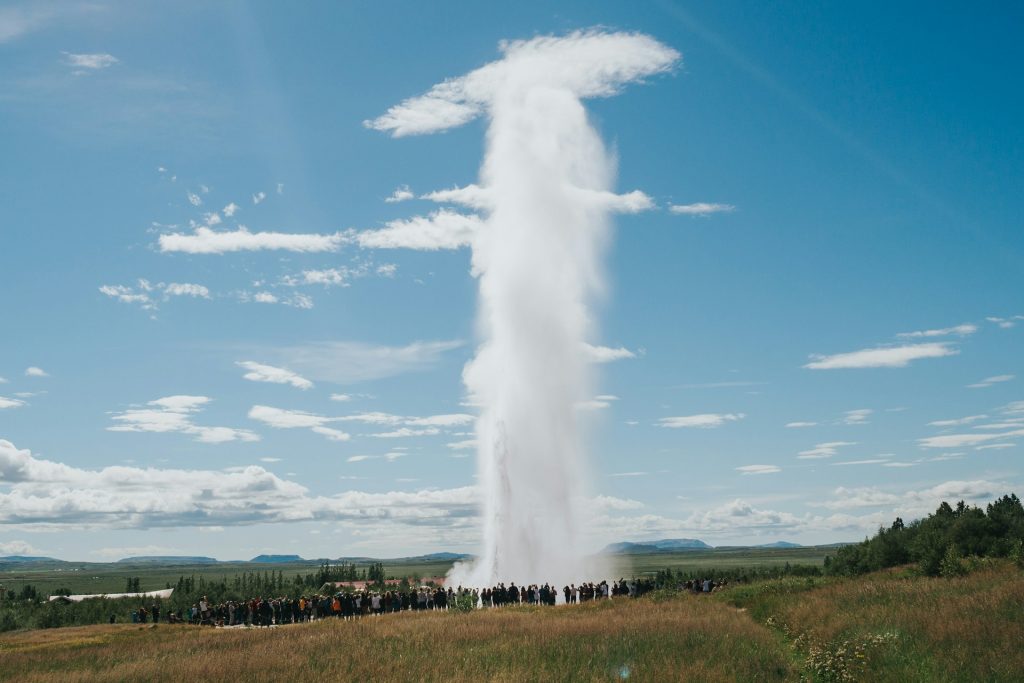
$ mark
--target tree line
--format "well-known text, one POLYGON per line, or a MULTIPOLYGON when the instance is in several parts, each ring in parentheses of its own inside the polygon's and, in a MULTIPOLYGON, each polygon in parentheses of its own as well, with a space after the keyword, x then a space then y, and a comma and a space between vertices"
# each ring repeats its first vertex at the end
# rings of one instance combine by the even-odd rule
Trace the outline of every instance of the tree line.
POLYGON ((986 558, 1010 557, 1019 563, 1024 563, 1024 509, 1019 498, 1012 492, 988 504, 985 509, 959 502, 955 507, 944 501, 934 513, 906 525, 898 516, 889 528, 880 527, 874 536, 856 544, 841 547, 825 561, 825 573, 835 575, 855 575, 915 562, 923 573, 930 576, 953 575, 963 572, 963 558, 973 557, 986 558))

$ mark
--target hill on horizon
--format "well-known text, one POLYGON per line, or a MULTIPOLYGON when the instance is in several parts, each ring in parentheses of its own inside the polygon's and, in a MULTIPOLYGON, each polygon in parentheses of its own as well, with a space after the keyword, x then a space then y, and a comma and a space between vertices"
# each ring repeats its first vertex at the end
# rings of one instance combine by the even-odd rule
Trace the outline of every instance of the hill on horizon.
POLYGON ((712 546, 699 539, 683 539, 666 539, 650 541, 620 542, 610 544, 600 551, 604 554, 635 554, 684 551, 691 550, 740 549, 748 548, 771 549, 791 549, 805 547, 799 544, 786 541, 778 541, 766 544, 754 545, 712 546))

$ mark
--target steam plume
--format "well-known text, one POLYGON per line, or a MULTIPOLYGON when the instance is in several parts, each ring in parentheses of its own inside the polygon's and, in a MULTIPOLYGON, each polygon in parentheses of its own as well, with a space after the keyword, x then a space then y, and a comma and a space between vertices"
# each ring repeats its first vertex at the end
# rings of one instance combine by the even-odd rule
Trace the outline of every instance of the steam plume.
POLYGON ((589 31, 501 44, 502 58, 466 75, 434 86, 424 95, 404 101, 365 125, 400 136, 435 132, 463 124, 479 116, 488 116, 487 149, 478 186, 445 191, 427 197, 462 204, 486 214, 471 240, 474 274, 479 278, 478 353, 464 370, 465 385, 481 412, 476 426, 480 482, 484 503, 483 546, 473 566, 456 566, 450 580, 480 587, 499 581, 553 581, 557 585, 593 578, 581 549, 583 484, 587 471, 577 406, 591 397, 591 360, 585 349, 596 333, 589 307, 604 289, 602 262, 610 231, 609 213, 642 211, 654 205, 644 193, 613 194, 615 164, 588 118, 581 99, 615 95, 623 85, 673 68, 680 54, 643 34, 589 31))

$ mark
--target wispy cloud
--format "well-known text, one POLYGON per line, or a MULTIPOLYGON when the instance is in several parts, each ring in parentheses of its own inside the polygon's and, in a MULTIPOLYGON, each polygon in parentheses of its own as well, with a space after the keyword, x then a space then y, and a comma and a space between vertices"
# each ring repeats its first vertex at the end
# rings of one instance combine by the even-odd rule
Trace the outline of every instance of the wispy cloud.
POLYGON ((414 194, 410 189, 408 185, 402 185, 394 190, 392 194, 384 200, 387 203, 396 203, 410 200, 415 198, 414 194))
POLYGON ((740 420, 746 416, 742 413, 728 414, 701 414, 661 418, 658 422, 658 426, 669 428, 717 428, 727 423, 740 420))
POLYGON ((314 387, 313 382, 287 369, 258 363, 254 361, 240 361, 235 364, 249 371, 242 378, 252 381, 282 384, 288 384, 294 387, 305 390, 314 387))
POLYGON ((637 357, 636 353, 624 347, 610 347, 583 343, 583 352, 588 361, 598 363, 605 363, 625 359, 631 359, 637 357))
POLYGON ((280 348, 251 349, 246 355, 256 355, 277 361, 279 365, 288 367, 308 378, 344 385, 426 370, 440 362, 447 353, 463 346, 463 341, 454 340, 450 341, 419 341, 403 346, 374 345, 357 342, 323 342, 280 348))
POLYGON ((819 423, 811 421, 798 421, 794 422, 790 422, 785 425, 786 428, 806 428, 815 426, 819 423))
POLYGON ((198 425, 192 421, 194 415, 201 411, 212 399, 204 396, 176 395, 149 401, 144 408, 131 408, 122 412, 113 414, 111 418, 115 424, 106 428, 110 431, 124 432, 182 433, 195 437, 196 441, 207 443, 220 443, 234 441, 258 441, 260 436, 248 430, 225 427, 213 427, 198 425))
POLYGON ((341 419, 336 417, 328 417, 303 411, 281 409, 262 405, 255 405, 249 410, 248 417, 277 429, 285 429, 304 428, 333 441, 348 441, 351 437, 348 433, 326 426, 341 419))
POLYGON ((226 232, 217 232, 205 227, 197 227, 193 234, 173 233, 160 235, 158 239, 159 247, 162 252, 177 252, 195 254, 220 254, 244 251, 277 250, 305 253, 326 252, 334 252, 349 240, 345 233, 339 232, 332 234, 311 234, 268 232, 249 232, 243 225, 238 230, 226 232))
POLYGON ((989 415, 982 414, 978 415, 973 415, 960 418, 934 421, 927 424, 931 426, 942 427, 946 427, 966 425, 980 420, 987 419, 989 415))
POLYGON ((206 286, 193 283, 152 283, 145 279, 139 279, 136 286, 114 285, 103 285, 98 288, 101 293, 122 303, 139 305, 142 310, 151 311, 157 310, 161 301, 165 302, 174 297, 187 297, 201 299, 211 299, 210 291, 206 286))
POLYGON ((75 69, 74 74, 83 74, 108 68, 118 63, 118 59, 112 55, 105 53, 90 53, 80 54, 64 52, 64 60, 65 64, 75 69))
POLYGON ((25 376, 32 377, 49 377, 49 374, 41 368, 34 366, 30 366, 24 372, 25 376))
POLYGON ((737 467, 735 469, 745 475, 753 475, 777 473, 781 471, 781 468, 775 465, 753 464, 755 465, 749 465, 737 467))
POLYGON ((868 424, 868 419, 874 411, 871 409, 857 409, 853 410, 845 411, 844 415, 841 422, 846 425, 859 425, 868 424))
POLYGON ((831 355, 812 355, 810 363, 804 365, 803 368, 814 369, 893 368, 906 366, 913 361, 926 358, 935 358, 956 355, 959 351, 946 342, 936 342, 899 346, 881 347, 831 355))
POLYGON ((416 216, 412 218, 390 221, 383 229, 368 230, 358 233, 356 239, 360 247, 374 249, 394 249, 399 248, 430 251, 446 249, 457 249, 469 245, 482 225, 481 219, 477 215, 459 213, 444 208, 427 216, 416 216))
POLYGON ((830 458, 836 455, 840 448, 856 445, 856 442, 835 441, 833 442, 827 442, 816 444, 813 448, 799 452, 797 459, 819 459, 830 458))
POLYGON ((956 335, 961 336, 967 336, 973 334, 978 330, 977 325, 966 323, 947 328, 936 329, 899 333, 895 336, 902 338, 927 338, 956 335))
POLYGON ((1015 379, 1015 375, 1009 374, 1005 374, 1003 375, 991 376, 976 383, 967 385, 968 388, 976 389, 983 388, 987 388, 995 384, 1000 383, 1008 382, 1015 379))
POLYGON ((27 405, 25 401, 18 399, 0 396, 0 410, 5 409, 15 408, 22 407, 27 405))
POLYGON ((731 204, 698 202, 684 205, 669 205, 669 211, 675 214, 704 217, 717 213, 726 213, 735 211, 736 207, 731 204))

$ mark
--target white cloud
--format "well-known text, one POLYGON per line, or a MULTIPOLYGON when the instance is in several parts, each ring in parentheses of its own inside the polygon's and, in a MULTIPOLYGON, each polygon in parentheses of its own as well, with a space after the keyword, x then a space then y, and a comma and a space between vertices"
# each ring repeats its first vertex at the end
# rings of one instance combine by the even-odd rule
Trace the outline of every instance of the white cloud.
POLYGON ((280 462, 283 460, 281 458, 273 457, 263 457, 259 459, 262 462, 271 463, 275 463, 280 462))
POLYGON ((931 426, 942 427, 959 426, 969 424, 979 420, 988 419, 987 415, 982 414, 980 415, 974 415, 956 419, 951 419, 935 421, 928 423, 931 426))
POLYGON ((464 345, 461 341, 419 341, 403 346, 388 346, 372 345, 356 342, 324 342, 284 348, 256 350, 262 357, 280 358, 279 365, 286 366, 311 379, 345 385, 425 370, 439 363, 446 353, 464 345))
POLYGON ((49 377, 49 374, 42 369, 38 367, 34 366, 30 366, 24 371, 25 376, 34 377, 49 377))
POLYGON ((387 432, 365 434, 364 436, 379 438, 402 438, 422 436, 431 436, 439 434, 440 430, 436 428, 412 429, 404 427, 395 430, 387 432))
POLYGON ((258 363, 253 361, 238 361, 237 365, 249 371, 242 377, 250 381, 283 384, 288 384, 294 387, 305 390, 313 387, 314 383, 287 369, 258 363))
POLYGON ((240 208, 235 202, 231 202, 222 209, 224 216, 229 217, 233 217, 240 208))
POLYGON ((277 183, 276 186, 276 192, 279 196, 284 194, 284 183, 277 183))
POLYGON ((831 465, 836 466, 849 466, 878 464, 882 464, 890 462, 888 458, 873 458, 871 459, 867 459, 848 461, 833 462, 831 465))
POLYGON ((203 202, 200 196, 196 194, 191 192, 187 192, 187 197, 190 203, 194 206, 201 206, 203 202))
POLYGON ((475 528, 479 492, 474 487, 374 493, 350 491, 328 496, 315 496, 298 483, 282 479, 258 465, 219 470, 158 469, 115 466, 96 470, 82 469, 35 457, 27 450, 18 450, 11 442, 0 440, 0 490, 0 525, 40 531, 111 528, 231 527, 250 524, 319 521, 347 524, 371 533, 382 525, 404 525, 421 533, 430 528, 475 528))
POLYGON ((260 191, 252 195, 252 201, 254 205, 258 205, 265 200, 266 196, 265 192, 260 191))
POLYGON ((196 298, 203 298, 210 299, 210 294, 208 288, 202 285, 186 283, 169 283, 164 289, 165 296, 190 296, 196 298))
POLYGON ((804 428, 816 426, 819 423, 810 421, 799 421, 795 422, 790 422, 785 425, 786 428, 804 428))
POLYGON ((172 297, 181 297, 186 296, 194 298, 211 299, 210 292, 206 286, 192 283, 161 283, 152 284, 148 280, 139 278, 137 288, 120 285, 103 285, 98 288, 101 293, 122 303, 138 304, 142 310, 151 311, 156 311, 159 307, 160 300, 167 301, 172 297))
POLYGON ((22 400, 0 396, 0 410, 5 409, 21 407, 27 404, 22 400))
POLYGON ((397 272, 398 266, 392 263, 385 263, 377 266, 376 273, 382 277, 393 278, 397 272))
POLYGON ((478 442, 474 439, 468 439, 468 440, 446 443, 447 447, 453 450, 472 450, 477 448, 478 442))
POLYGON ((802 451, 796 457, 800 459, 815 459, 830 458, 837 454, 838 449, 849 446, 856 445, 856 442, 835 441, 816 444, 814 448, 802 451))
POLYGON ((457 414, 444 414, 425 417, 415 417, 405 418, 404 423, 410 426, 428 426, 449 427, 470 424, 474 422, 476 418, 469 414, 459 413, 457 414))
POLYGON ((14 540, 15 541, 0 542, 0 556, 36 556, 41 555, 43 551, 38 550, 26 541, 14 540))
POLYGON ((463 214, 445 209, 441 209, 426 216, 418 216, 408 219, 389 221, 385 228, 360 232, 355 237, 362 248, 385 249, 402 248, 432 251, 443 249, 455 249, 470 245, 483 222, 478 216, 463 214))
POLYGON ((967 385, 968 388, 986 388, 992 386, 993 384, 1011 381, 1015 378, 1015 375, 1009 374, 993 376, 984 379, 977 383, 967 385))
POLYGON ((471 184, 464 187, 457 187, 449 189, 435 191, 422 195, 421 199, 438 203, 444 203, 455 204, 478 210, 489 210, 493 205, 490 191, 475 184, 471 184))
POLYGON ((911 490, 895 493, 875 487, 848 488, 839 486, 828 500, 817 503, 818 506, 833 509, 845 509, 857 507, 868 507, 891 508, 893 514, 909 518, 922 517, 933 512, 941 502, 954 502, 960 500, 973 502, 990 501, 1010 489, 1006 484, 981 480, 973 481, 949 481, 921 490, 911 490))
POLYGON ((342 402, 346 402, 351 401, 353 397, 350 394, 332 393, 329 398, 333 401, 342 402))
POLYGON ((580 190, 589 202, 600 206, 611 212, 617 213, 634 214, 654 209, 658 206, 651 197, 642 191, 636 190, 622 194, 618 194, 606 191, 580 190))
POLYGON ((504 57, 460 77, 449 79, 433 87, 427 94, 409 99, 389 109, 382 117, 364 123, 367 127, 392 133, 395 137, 436 132, 461 125, 483 114, 498 93, 504 90, 513 79, 523 79, 535 86, 549 85, 570 91, 579 97, 605 97, 616 93, 622 85, 640 80, 644 77, 670 70, 680 58, 677 52, 642 34, 577 31, 563 37, 543 36, 523 41, 505 41, 499 47, 504 57))
POLYGON ((988 444, 977 446, 973 449, 977 451, 993 449, 997 450, 1011 448, 1013 448, 1017 445, 1014 443, 1005 442, 1003 443, 988 444))
POLYGON ((248 417, 278 429, 306 428, 333 441, 346 441, 350 439, 350 435, 340 430, 335 429, 325 426, 330 423, 338 421, 338 417, 328 417, 308 412, 282 409, 259 405, 254 405, 248 413, 248 417))
POLYGON ((252 297, 252 300, 258 303, 276 304, 279 300, 277 296, 267 291, 256 292, 252 297))
POLYGON ((707 216, 716 213, 729 212, 733 212, 736 207, 729 204, 700 202, 684 205, 669 205, 669 211, 676 214, 695 216, 707 216))
POLYGON ((624 347, 615 348, 603 346, 592 345, 584 342, 583 347, 584 356, 591 362, 600 363, 605 363, 623 359, 628 359, 635 358, 637 354, 630 350, 624 347))
MULTIPOLYGON (((101 70, 117 64, 120 61, 112 55, 105 53, 91 53, 79 54, 64 52, 64 58, 65 64, 77 70, 83 69, 92 71, 101 70)), ((82 73, 80 70, 74 73, 82 73)))
POLYGON ((962 336, 967 336, 975 333, 979 328, 975 325, 966 323, 947 328, 937 329, 900 333, 895 336, 905 338, 935 337, 955 335, 962 336))
POLYGON ((408 185, 402 185, 394 190, 391 196, 387 197, 385 200, 386 203, 396 203, 414 199, 415 195, 410 189, 408 185))
POLYGON ((658 426, 670 428, 717 428, 729 422, 738 421, 746 416, 742 413, 734 414, 699 414, 687 416, 682 416, 661 418, 658 422, 658 426))
POLYGON ((812 361, 802 367, 812 369, 883 368, 904 367, 914 360, 926 358, 935 358, 955 355, 960 352, 945 342, 939 343, 927 343, 867 349, 827 356, 819 355, 811 355, 812 361))
POLYGON ((846 411, 841 422, 846 425, 861 425, 868 424, 868 418, 874 411, 871 409, 857 409, 846 411))
POLYGON ((238 230, 227 232, 216 232, 206 227, 197 227, 193 234, 172 233, 160 235, 158 241, 161 252, 177 252, 195 254, 220 254, 243 251, 282 250, 302 253, 335 252, 350 239, 341 231, 333 234, 311 234, 268 232, 251 233, 242 225, 238 230))
POLYGON ((607 475, 610 477, 634 477, 645 476, 649 473, 645 471, 631 471, 627 472, 611 473, 607 475))
POLYGON ((773 465, 766 465, 756 464, 737 467, 735 469, 745 475, 752 475, 776 473, 781 471, 780 467, 773 465))
POLYGON ((1024 316, 1017 315, 1017 316, 1008 317, 1004 318, 991 316, 986 318, 987 321, 997 324, 1001 328, 1006 329, 1013 328, 1018 320, 1024 320, 1024 316))
POLYGON ((921 438, 917 440, 919 445, 923 448, 959 448, 979 445, 986 442, 1002 440, 1011 437, 1024 435, 1024 429, 1016 429, 1008 432, 996 433, 982 433, 952 434, 921 438))
POLYGON ((643 503, 639 501, 631 499, 626 499, 603 495, 596 495, 589 501, 591 509, 602 511, 617 511, 641 509, 645 507, 643 503))
POLYGON ((148 408, 131 408, 120 413, 114 413, 111 418, 116 423, 106 429, 110 431, 125 432, 181 433, 196 437, 196 441, 207 443, 220 443, 234 441, 254 442, 259 440, 259 436, 249 430, 224 427, 212 427, 197 425, 192 422, 192 417, 212 400, 204 396, 176 395, 153 400, 147 403, 148 408))

